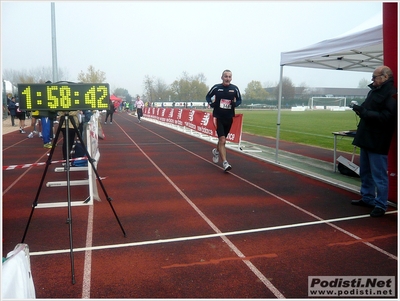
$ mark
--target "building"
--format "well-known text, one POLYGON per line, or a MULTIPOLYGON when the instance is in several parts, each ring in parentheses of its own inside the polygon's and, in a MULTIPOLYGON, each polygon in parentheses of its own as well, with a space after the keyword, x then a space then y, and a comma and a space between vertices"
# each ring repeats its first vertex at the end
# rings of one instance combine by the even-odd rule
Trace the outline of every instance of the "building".
POLYGON ((348 99, 365 98, 370 89, 368 88, 327 88, 321 87, 311 88, 295 87, 295 99, 307 99, 313 97, 345 97, 348 99))
MULTIPOLYGON (((301 87, 295 87, 295 94, 294 99, 307 99, 313 97, 345 97, 349 99, 358 98, 365 98, 370 89, 368 88, 338 88, 316 87, 309 88, 301 87)), ((275 95, 276 91, 276 87, 270 87, 265 89, 269 94, 269 100, 276 100, 277 96, 275 95)))

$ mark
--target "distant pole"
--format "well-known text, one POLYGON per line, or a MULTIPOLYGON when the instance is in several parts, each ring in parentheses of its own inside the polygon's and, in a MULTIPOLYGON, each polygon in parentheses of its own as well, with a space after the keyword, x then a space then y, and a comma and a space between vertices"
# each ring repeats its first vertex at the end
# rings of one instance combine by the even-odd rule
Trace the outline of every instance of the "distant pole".
POLYGON ((282 96, 283 76, 283 66, 281 66, 280 69, 280 81, 279 85, 278 104, 278 110, 277 125, 276 144, 275 158, 275 162, 278 163, 279 142, 280 136, 280 132, 281 114, 282 96))
POLYGON ((55 4, 53 1, 51 4, 51 18, 52 38, 52 77, 53 82, 58 82, 58 74, 57 55, 56 38, 55 9, 55 4))

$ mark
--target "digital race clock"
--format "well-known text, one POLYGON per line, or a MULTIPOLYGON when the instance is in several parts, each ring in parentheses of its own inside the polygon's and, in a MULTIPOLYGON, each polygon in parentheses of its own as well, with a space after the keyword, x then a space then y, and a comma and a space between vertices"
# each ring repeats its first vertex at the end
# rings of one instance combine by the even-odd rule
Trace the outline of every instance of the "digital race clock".
POLYGON ((45 84, 18 84, 18 93, 20 108, 28 111, 41 110, 67 111, 80 110, 104 110, 108 108, 109 98, 109 84, 105 83, 47 83, 45 84))

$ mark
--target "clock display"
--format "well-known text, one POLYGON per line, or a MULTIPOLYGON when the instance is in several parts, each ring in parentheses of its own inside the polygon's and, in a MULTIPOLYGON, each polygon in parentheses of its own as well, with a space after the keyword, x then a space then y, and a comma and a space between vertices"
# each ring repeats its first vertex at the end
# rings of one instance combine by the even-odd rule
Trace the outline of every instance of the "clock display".
POLYGON ((47 84, 18 84, 18 93, 20 108, 26 110, 48 110, 61 111, 84 110, 104 110, 108 108, 109 98, 109 84, 105 83, 49 83, 47 84))

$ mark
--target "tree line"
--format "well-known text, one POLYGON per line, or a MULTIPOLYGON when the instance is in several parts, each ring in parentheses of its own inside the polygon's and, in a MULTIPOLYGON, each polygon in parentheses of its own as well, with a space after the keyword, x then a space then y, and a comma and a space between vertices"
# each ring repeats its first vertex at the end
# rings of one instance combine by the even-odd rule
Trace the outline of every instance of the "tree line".
MULTIPOLYGON (((180 77, 168 85, 163 79, 148 75, 146 75, 143 81, 143 91, 141 97, 146 102, 156 102, 160 101, 183 102, 204 101, 206 95, 210 88, 206 83, 206 78, 202 72, 196 75, 190 75, 186 72, 183 72, 180 77)), ((249 105, 254 103, 265 104, 276 104, 278 99, 279 87, 279 83, 275 84, 266 84, 262 85, 260 81, 253 80, 248 84, 244 90, 240 87, 242 94, 243 105, 249 105)), ((52 78, 52 68, 38 68, 27 71, 3 70, 3 79, 8 80, 15 85, 19 83, 44 83, 52 78)), ((106 73, 100 70, 96 70, 94 66, 90 65, 85 72, 81 71, 77 77, 78 82, 88 83, 93 82, 99 83, 106 82, 106 73)), ((289 103, 298 101, 295 97, 295 86, 289 77, 282 77, 282 96, 285 101, 289 103)), ((133 98, 126 87, 119 87, 114 89, 113 94, 124 99, 130 103, 133 98)), ((59 69, 58 74, 59 81, 67 80, 69 74, 65 70, 59 69)), ((299 89, 307 90, 306 84, 301 84, 299 89)), ((361 79, 359 86, 365 86, 365 79, 361 79)), ((309 95, 304 95, 307 99, 309 95)))

